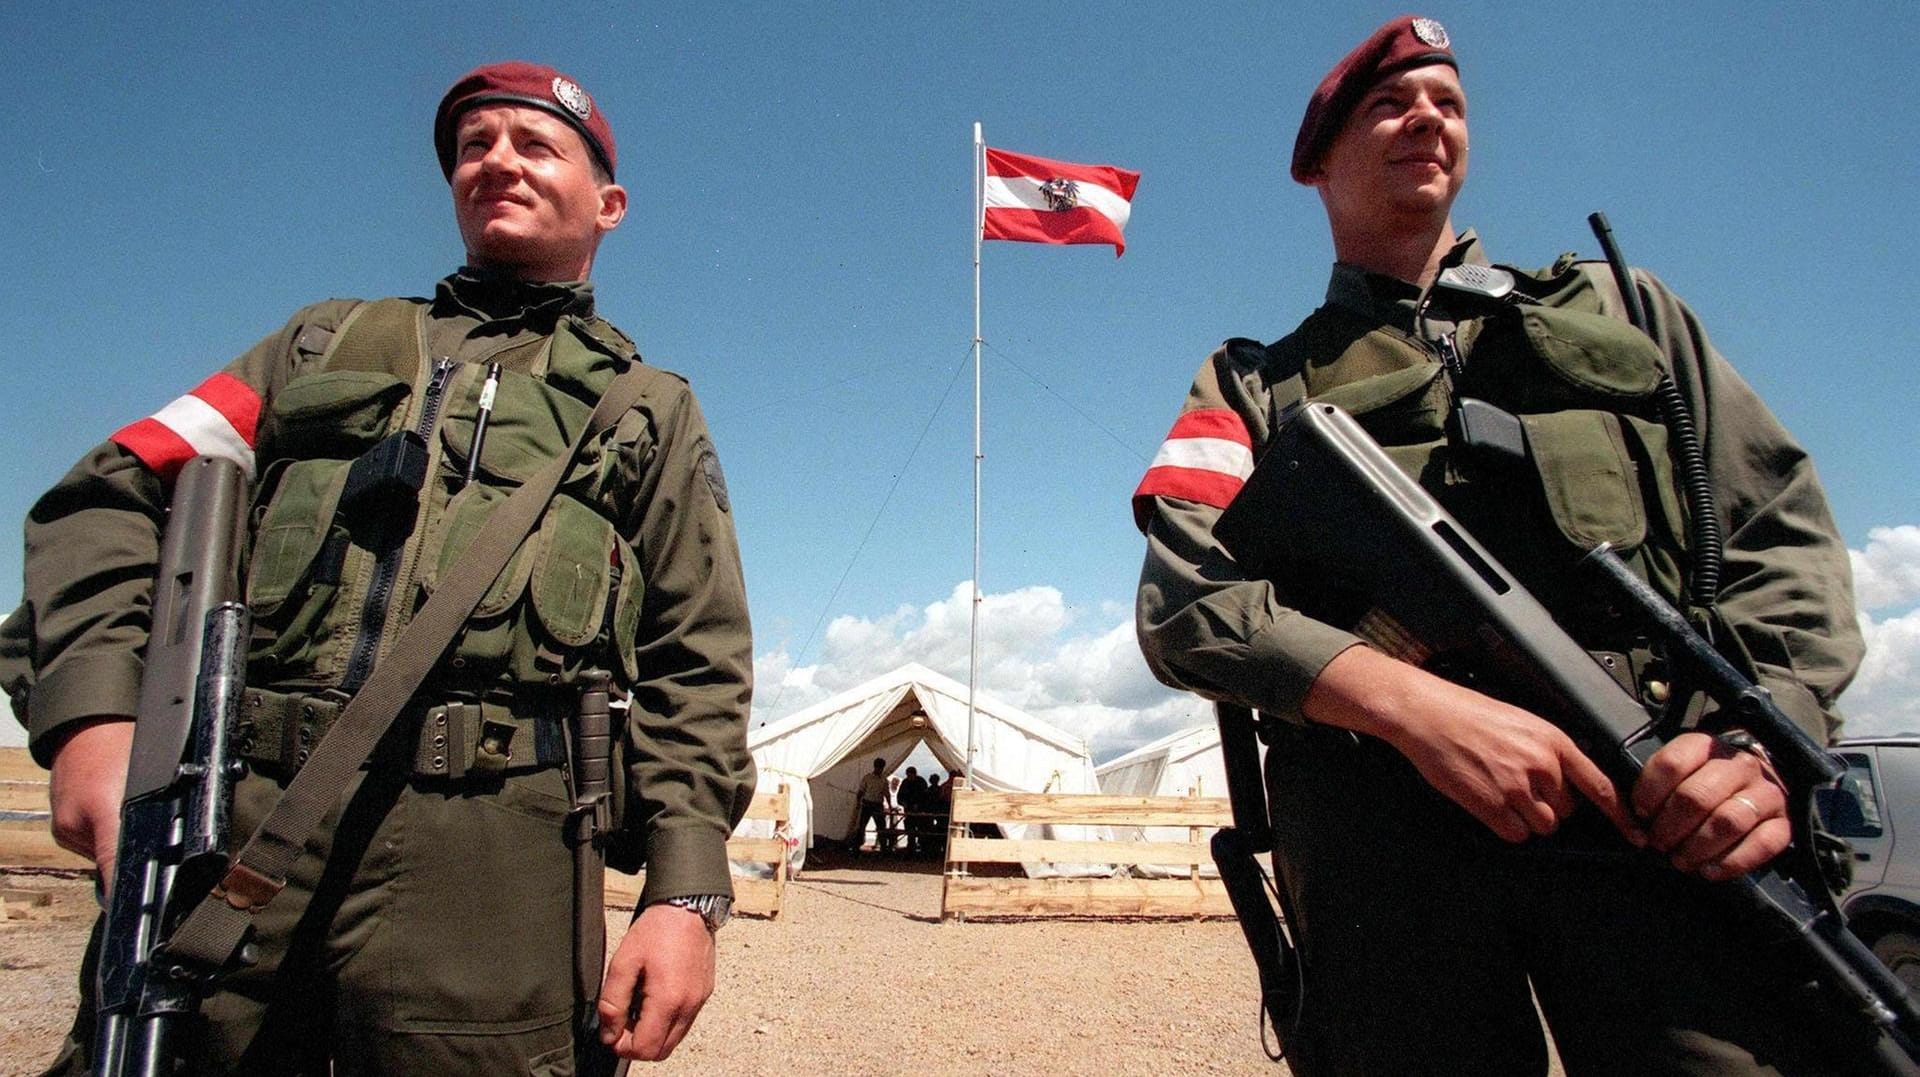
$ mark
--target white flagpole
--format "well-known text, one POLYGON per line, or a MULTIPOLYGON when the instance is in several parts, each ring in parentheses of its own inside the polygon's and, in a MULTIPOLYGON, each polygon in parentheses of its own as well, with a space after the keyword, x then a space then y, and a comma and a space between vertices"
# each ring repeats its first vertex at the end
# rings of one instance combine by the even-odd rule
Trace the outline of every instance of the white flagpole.
POLYGON ((982 125, 976 121, 973 131, 974 208, 972 225, 974 289, 974 330, 973 334, 974 402, 972 593, 970 619, 967 743, 964 788, 974 789, 973 768, 977 747, 975 723, 978 670, 978 623, 981 603, 980 564, 982 446, 981 441, 981 253, 984 212, 985 161, 982 125))

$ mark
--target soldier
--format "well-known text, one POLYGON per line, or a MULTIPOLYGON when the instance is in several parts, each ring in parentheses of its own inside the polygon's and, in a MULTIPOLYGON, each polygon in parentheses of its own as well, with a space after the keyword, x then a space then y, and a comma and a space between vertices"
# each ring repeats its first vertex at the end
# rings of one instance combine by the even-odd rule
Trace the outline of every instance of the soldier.
MULTIPOLYGON (((1571 261, 1514 276, 1529 301, 1526 333, 1496 332, 1491 312, 1432 285, 1445 267, 1488 264, 1478 237, 1455 232, 1449 213, 1468 171, 1467 99, 1445 29, 1428 18, 1391 20, 1333 68, 1313 94, 1295 143, 1291 174, 1322 197, 1337 256, 1324 306, 1274 345, 1231 340, 1203 364, 1167 441, 1135 495, 1135 516, 1149 540, 1136 614, 1147 662, 1165 683, 1261 711, 1271 809, 1305 984, 1300 1027, 1286 1043, 1300 1074, 1545 1073, 1547 1058, 1532 993, 1570 1072, 1841 1072, 1850 1064, 1812 1034, 1794 981, 1731 929, 1705 885, 1762 867, 1789 843, 1784 794, 1766 761, 1711 716, 1655 755, 1626 801, 1560 730, 1537 716, 1372 650, 1347 631, 1299 612, 1316 580, 1248 581, 1211 537, 1287 405, 1308 397, 1342 404, 1592 650, 1622 652, 1644 671, 1645 644, 1584 600, 1570 568, 1587 547, 1608 538, 1668 597, 1680 597, 1696 566, 1665 431, 1649 398, 1663 370, 1677 382, 1699 427, 1725 540, 1722 585, 1696 605, 1793 719, 1824 742, 1837 723, 1831 707, 1861 658, 1847 559, 1808 457, 1709 343, 1694 314, 1654 276, 1637 273, 1656 349, 1624 321, 1622 295, 1603 266, 1571 261), (1522 416, 1533 459, 1508 468, 1484 467, 1451 443, 1447 421, 1456 393, 1490 399, 1522 416)), ((1649 674, 1636 687, 1655 702, 1669 686, 1649 674)))
MULTIPOLYGON (((716 931, 731 903, 725 839, 748 805, 756 779, 744 739, 752 667, 749 623, 726 487, 701 412, 683 379, 645 367, 640 401, 581 454, 545 513, 355 781, 346 787, 277 898, 256 913, 258 962, 216 982, 190 1069, 197 1073, 572 1073, 573 925, 564 725, 587 669, 608 670, 630 700, 620 741, 628 791, 621 837, 644 850, 648 876, 636 918, 618 945, 599 996, 599 1037, 628 1059, 666 1058, 713 989, 716 931)), ((462 571, 461 555, 505 496, 567 448, 615 374, 641 362, 630 339, 595 313, 589 274, 601 239, 620 224, 628 206, 608 118, 577 82, 548 67, 512 61, 476 68, 441 99, 432 133, 469 263, 438 283, 433 298, 318 302, 166 409, 115 432, 35 505, 27 524, 25 604, 7 623, 0 670, 50 779, 57 840, 111 872, 158 535, 173 475, 195 451, 227 455, 257 470, 246 591, 255 626, 239 749, 252 768, 235 793, 234 845, 247 837, 430 592, 462 571), (425 484, 396 515, 339 503, 353 460, 406 429, 425 436, 425 484)), ((93 1019, 86 1001, 55 1073, 85 1070, 93 1019)))

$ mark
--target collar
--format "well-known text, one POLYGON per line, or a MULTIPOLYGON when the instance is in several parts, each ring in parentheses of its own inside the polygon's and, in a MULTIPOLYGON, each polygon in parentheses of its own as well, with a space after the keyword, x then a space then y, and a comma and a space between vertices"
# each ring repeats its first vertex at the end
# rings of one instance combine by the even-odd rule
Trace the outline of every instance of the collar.
MULTIPOLYGON (((1369 271, 1351 263, 1335 262, 1326 294, 1326 303, 1355 312, 1370 321, 1391 325, 1408 332, 1413 332, 1415 313, 1426 292, 1419 286, 1386 274, 1369 271)), ((1443 269, 1458 264, 1490 265, 1475 230, 1466 229, 1442 258, 1439 267, 1443 269)))
POLYGON ((479 267, 463 266, 459 271, 441 280, 436 287, 436 305, 447 305, 485 321, 519 320, 539 325, 552 325, 561 315, 572 314, 588 320, 592 318, 594 309, 593 285, 590 281, 554 282, 531 282, 479 267))

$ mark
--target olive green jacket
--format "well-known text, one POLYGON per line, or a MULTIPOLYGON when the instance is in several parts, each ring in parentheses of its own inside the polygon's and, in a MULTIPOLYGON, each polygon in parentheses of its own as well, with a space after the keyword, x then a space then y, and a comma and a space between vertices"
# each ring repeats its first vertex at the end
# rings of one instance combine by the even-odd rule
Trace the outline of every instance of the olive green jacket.
MULTIPOLYGON (((744 740, 751 687, 751 631, 726 488, 700 410, 684 381, 661 371, 631 412, 581 456, 545 519, 516 556, 422 694, 498 698, 566 682, 584 664, 607 665, 632 697, 623 745, 630 780, 624 827, 648 852, 647 902, 680 895, 730 892, 724 841, 750 801, 756 778, 744 740)), ((335 628, 316 633, 298 603, 316 604, 312 564, 323 560, 329 508, 303 522, 289 491, 315 474, 337 494, 342 465, 389 430, 420 423, 428 365, 443 357, 455 361, 436 415, 427 417, 437 463, 406 545, 399 585, 376 639, 383 656, 490 507, 571 439, 614 371, 637 357, 630 341, 594 313, 591 284, 528 284, 468 271, 443 279, 432 300, 417 300, 420 361, 403 356, 389 364, 408 377, 353 369, 330 351, 352 314, 381 305, 336 299, 309 306, 223 371, 258 395, 256 504, 248 586, 256 621, 249 682, 275 691, 317 691, 342 684, 349 650, 335 628), (486 364, 504 368, 478 483, 459 482, 486 364), (569 368, 554 341, 570 333, 577 342, 569 368)), ((169 480, 112 439, 90 453, 32 508, 27 522, 24 602, 0 632, 0 675, 43 766, 72 722, 135 712, 151 591, 169 480)), ((360 610, 372 555, 353 545, 334 572, 337 610, 360 610)))
MULTIPOLYGON (((1726 543, 1717 611, 1783 710, 1818 739, 1829 739, 1840 724, 1832 704, 1856 671, 1864 648, 1854 614, 1849 560, 1809 458, 1710 343, 1695 315, 1656 278, 1636 270, 1660 356, 1691 408, 1707 455, 1726 543)), ((1238 701, 1285 720, 1302 721, 1300 703, 1324 666, 1359 638, 1289 607, 1266 581, 1247 581, 1211 536, 1222 507, 1155 492, 1144 482, 1134 510, 1148 541, 1136 607, 1138 636, 1148 664, 1163 682, 1215 700, 1238 701)), ((1271 351, 1304 354, 1305 363, 1286 370, 1268 362, 1269 349, 1223 346, 1200 367, 1181 414, 1207 410, 1242 430, 1255 461, 1264 449, 1280 412, 1297 399, 1351 391, 1359 377, 1383 382, 1439 361, 1414 335, 1413 314, 1421 292, 1407 283, 1337 263, 1323 308, 1271 351)), ((1624 318, 1620 296, 1604 264, 1572 263, 1550 272, 1572 283, 1560 293, 1595 313, 1624 318)), ((1478 240, 1468 233, 1450 258, 1485 265, 1478 240)), ((1678 497, 1660 490, 1667 516, 1679 518, 1678 497)), ((1582 497, 1579 482, 1562 482, 1567 497, 1582 497)), ((1439 483, 1431 470, 1418 478, 1431 489, 1439 483)))

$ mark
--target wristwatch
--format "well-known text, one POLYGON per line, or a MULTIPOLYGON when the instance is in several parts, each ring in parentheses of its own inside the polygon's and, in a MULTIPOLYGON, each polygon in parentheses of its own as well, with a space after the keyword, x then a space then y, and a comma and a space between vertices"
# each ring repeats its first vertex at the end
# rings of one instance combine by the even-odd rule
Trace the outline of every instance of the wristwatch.
POLYGON ((710 933, 715 933, 730 920, 732 901, 731 896, 718 894, 703 894, 666 898, 660 903, 690 910, 700 915, 710 933))

